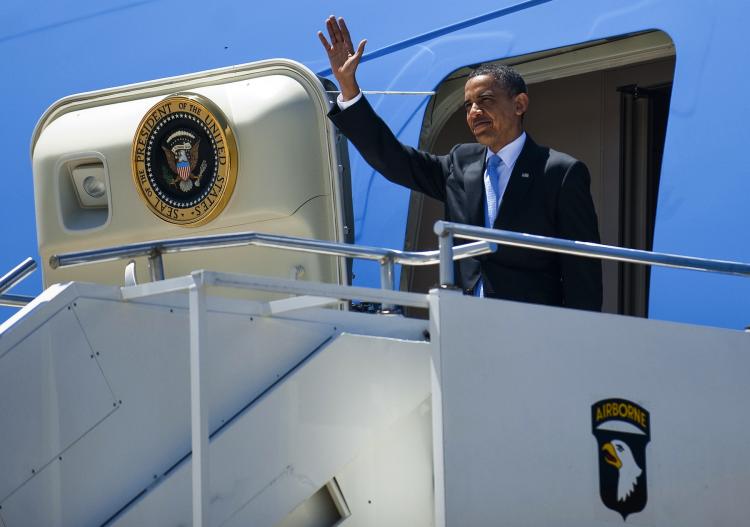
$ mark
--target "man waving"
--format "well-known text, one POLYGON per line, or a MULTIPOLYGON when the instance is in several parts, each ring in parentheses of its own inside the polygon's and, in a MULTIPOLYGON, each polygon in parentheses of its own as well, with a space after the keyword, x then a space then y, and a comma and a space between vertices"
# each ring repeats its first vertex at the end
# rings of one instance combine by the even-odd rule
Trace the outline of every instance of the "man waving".
MULTIPOLYGON (((597 218, 590 192, 590 176, 584 164, 568 155, 536 144, 523 130, 523 117, 530 105, 524 79, 510 67, 492 64, 479 67, 470 74, 465 87, 464 105, 467 123, 478 143, 455 145, 447 156, 436 156, 400 143, 362 95, 356 79, 356 71, 367 42, 363 39, 355 50, 345 21, 331 16, 326 21, 328 39, 322 32, 318 33, 340 87, 340 95, 329 116, 370 165, 389 180, 444 202, 446 220, 455 222, 582 241, 599 242, 597 218)), ((460 285, 467 294, 590 310, 601 310, 602 298, 601 265, 598 260, 511 247, 501 247, 494 254, 460 262, 457 275, 460 285)))

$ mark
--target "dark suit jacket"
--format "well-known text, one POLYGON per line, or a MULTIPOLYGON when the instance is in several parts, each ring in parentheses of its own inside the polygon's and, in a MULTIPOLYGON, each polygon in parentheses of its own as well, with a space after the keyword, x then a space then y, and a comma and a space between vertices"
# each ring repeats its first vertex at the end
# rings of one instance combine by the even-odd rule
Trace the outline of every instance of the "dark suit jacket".
MULTIPOLYGON (((453 147, 448 155, 436 156, 401 144, 364 98, 342 112, 336 105, 329 114, 330 119, 354 145, 369 164, 389 180, 445 202, 445 220, 484 227, 484 170, 486 147, 479 144, 461 144, 453 147)), ((516 163, 501 202, 494 228, 582 241, 599 242, 597 219, 590 191, 590 176, 584 164, 565 154, 538 145, 527 135, 526 142, 516 163)), ((467 292, 472 291, 481 273, 485 296, 512 300, 600 311, 602 299, 601 262, 595 259, 562 255, 542 251, 499 246, 496 253, 473 259, 462 260, 457 266, 458 284, 467 292)))

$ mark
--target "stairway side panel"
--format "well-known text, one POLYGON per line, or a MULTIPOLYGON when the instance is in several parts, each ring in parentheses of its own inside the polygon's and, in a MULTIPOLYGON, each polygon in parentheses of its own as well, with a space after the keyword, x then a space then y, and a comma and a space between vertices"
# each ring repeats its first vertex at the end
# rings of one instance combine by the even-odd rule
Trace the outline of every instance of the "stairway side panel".
POLYGON ((750 335, 746 333, 501 301, 483 300, 446 294, 440 298, 439 347, 441 375, 447 526, 505 523, 516 525, 604 525, 624 519, 648 525, 745 524, 744 497, 750 485, 750 459, 745 453, 750 440, 750 424, 745 417, 750 391, 746 373, 750 370, 750 335), (614 488, 609 476, 625 480, 628 461, 622 452, 617 472, 605 472, 619 463, 606 455, 600 437, 606 434, 611 445, 623 448, 614 438, 634 437, 629 477, 635 483, 614 488), (592 404, 613 399, 628 402, 602 407, 592 415, 592 404), (640 492, 646 504, 623 505, 640 492), (633 424, 647 424, 648 437, 633 424))

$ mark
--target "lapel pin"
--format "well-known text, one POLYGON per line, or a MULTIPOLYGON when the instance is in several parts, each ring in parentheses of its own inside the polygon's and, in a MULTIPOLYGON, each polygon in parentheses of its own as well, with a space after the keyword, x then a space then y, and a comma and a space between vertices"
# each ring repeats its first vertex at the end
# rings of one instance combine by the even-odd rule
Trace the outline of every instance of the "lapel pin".
POLYGON ((528 178, 530 177, 529 173, 525 172, 521 174, 521 177, 524 178, 528 178))

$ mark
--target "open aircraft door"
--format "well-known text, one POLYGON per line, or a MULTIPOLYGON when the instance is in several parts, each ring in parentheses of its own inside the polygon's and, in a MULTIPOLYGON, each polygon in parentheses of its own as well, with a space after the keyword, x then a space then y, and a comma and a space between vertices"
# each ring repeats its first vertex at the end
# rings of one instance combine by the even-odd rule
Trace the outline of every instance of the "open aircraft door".
MULTIPOLYGON (((125 262, 119 261, 56 269, 49 262, 50 255, 162 239, 253 231, 337 241, 353 241, 353 225, 346 145, 326 117, 330 101, 321 80, 301 64, 286 60, 270 60, 66 97, 53 104, 38 122, 31 144, 35 190, 37 232, 45 285, 72 280, 122 285, 125 262)), ((299 278, 332 283, 349 283, 347 267, 341 258, 257 247, 226 247, 164 256, 165 277, 184 275, 197 268, 299 278)), ((138 281, 148 281, 148 262, 146 257, 135 260, 138 281)))

